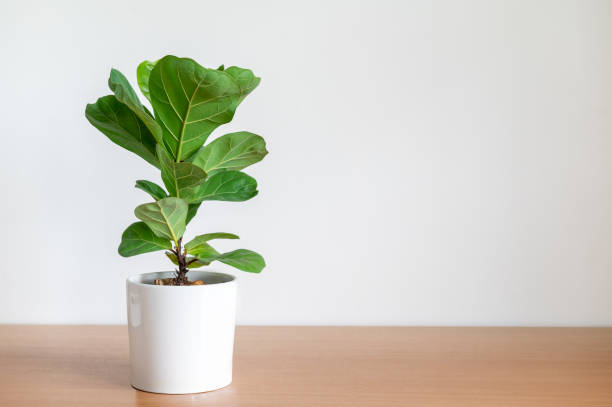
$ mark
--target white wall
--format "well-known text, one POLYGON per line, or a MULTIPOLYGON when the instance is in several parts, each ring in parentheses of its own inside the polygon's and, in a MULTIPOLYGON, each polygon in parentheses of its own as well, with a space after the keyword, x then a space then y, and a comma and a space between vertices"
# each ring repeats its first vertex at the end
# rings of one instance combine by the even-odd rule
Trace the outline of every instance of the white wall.
POLYGON ((269 267, 260 275, 240 274, 240 324, 484 324, 559 325, 612 324, 612 3, 608 1, 503 1, 321 2, 187 1, 57 1, 4 1, 0 7, 1 148, 0 253, 0 323, 124 323, 124 279, 132 274, 170 268, 163 254, 156 253, 125 259, 115 254, 122 230, 134 220, 133 208, 148 198, 133 187, 134 179, 160 179, 152 166, 111 143, 84 119, 84 105, 109 92, 105 85, 111 65, 123 71, 134 82, 137 63, 169 53, 192 57, 207 66, 234 65, 249 67, 263 78, 261 86, 241 105, 233 123, 219 129, 214 136, 240 128, 264 135, 271 154, 248 171, 260 181, 260 196, 246 203, 210 203, 190 226, 190 234, 217 231, 239 232, 242 246, 264 253, 269 267))

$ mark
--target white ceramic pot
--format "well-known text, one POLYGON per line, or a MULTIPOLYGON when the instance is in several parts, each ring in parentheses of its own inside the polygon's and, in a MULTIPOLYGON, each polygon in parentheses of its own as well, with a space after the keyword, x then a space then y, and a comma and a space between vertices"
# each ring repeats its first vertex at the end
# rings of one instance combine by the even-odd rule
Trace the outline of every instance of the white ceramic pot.
POLYGON ((173 277, 174 272, 162 272, 141 274, 127 279, 127 302, 131 368, 131 382, 133 387, 149 392, 175 394, 194 393, 215 390, 229 385, 232 380, 232 363, 234 340, 236 301, 236 278, 228 274, 211 272, 189 271, 188 276, 191 281, 202 280, 208 284, 195 286, 158 286, 150 284, 157 278, 173 277))

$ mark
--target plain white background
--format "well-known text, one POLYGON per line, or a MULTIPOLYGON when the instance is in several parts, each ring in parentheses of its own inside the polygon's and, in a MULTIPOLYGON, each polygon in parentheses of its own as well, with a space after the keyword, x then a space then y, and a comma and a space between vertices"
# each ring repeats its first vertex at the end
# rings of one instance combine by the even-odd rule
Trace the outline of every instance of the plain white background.
POLYGON ((248 130, 266 137, 270 155, 247 171, 259 181, 260 195, 247 203, 211 203, 202 208, 187 235, 221 231, 238 233, 243 240, 229 242, 220 249, 249 248, 264 254, 269 265, 260 276, 239 273, 239 324, 612 325, 612 4, 608 1, 419 1, 402 2, 169 1, 5 1, 0 5, 1 93, 0 306, 0 323, 125 323, 125 278, 131 274, 170 269, 164 255, 155 253, 123 259, 116 252, 123 229, 135 220, 132 209, 149 198, 133 186, 135 179, 160 180, 155 168, 113 144, 84 120, 84 106, 109 92, 106 83, 111 66, 123 71, 134 84, 137 63, 169 54, 194 58, 205 66, 236 65, 253 69, 263 79, 260 87, 242 103, 233 122, 218 129, 210 139, 234 130, 248 130))

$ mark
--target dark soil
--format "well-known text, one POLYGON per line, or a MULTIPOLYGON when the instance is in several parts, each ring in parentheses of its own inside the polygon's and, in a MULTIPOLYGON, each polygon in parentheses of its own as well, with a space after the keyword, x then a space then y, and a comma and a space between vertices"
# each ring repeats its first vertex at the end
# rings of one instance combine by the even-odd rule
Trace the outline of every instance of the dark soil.
POLYGON ((186 279, 178 283, 176 278, 166 278, 162 279, 155 279, 154 284, 155 285, 176 286, 181 286, 200 285, 204 285, 207 284, 200 280, 198 280, 191 282, 186 279))

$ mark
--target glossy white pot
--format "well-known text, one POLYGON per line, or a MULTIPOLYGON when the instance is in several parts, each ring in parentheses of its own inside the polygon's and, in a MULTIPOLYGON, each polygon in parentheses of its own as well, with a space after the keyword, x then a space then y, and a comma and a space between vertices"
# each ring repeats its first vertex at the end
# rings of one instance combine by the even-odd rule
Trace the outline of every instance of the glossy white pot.
POLYGON ((236 299, 236 278, 228 274, 209 272, 189 271, 188 276, 191 281, 202 280, 208 284, 196 286, 152 286, 154 279, 172 277, 174 272, 162 272, 141 274, 127 279, 127 301, 132 387, 149 392, 174 394, 195 393, 214 390, 230 385, 232 378, 232 362, 234 342, 236 299))

